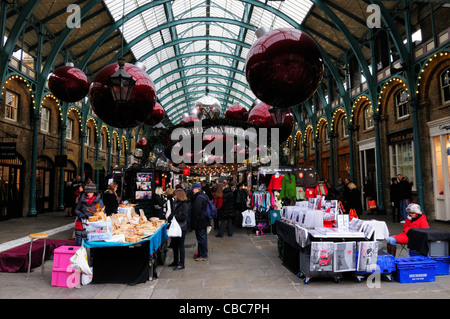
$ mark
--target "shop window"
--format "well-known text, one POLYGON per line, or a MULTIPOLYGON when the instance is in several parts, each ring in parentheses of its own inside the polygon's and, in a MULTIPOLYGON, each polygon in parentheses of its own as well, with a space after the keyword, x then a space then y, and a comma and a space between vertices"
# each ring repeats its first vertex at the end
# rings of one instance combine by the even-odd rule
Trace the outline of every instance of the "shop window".
POLYGON ((395 99, 396 112, 396 116, 398 120, 403 119, 409 117, 408 102, 408 94, 406 90, 402 90, 396 94, 395 99))
POLYGON ((368 130, 373 128, 374 126, 374 122, 372 117, 373 115, 373 111, 371 105, 367 105, 364 109, 364 120, 365 130, 368 130))
POLYGON ((449 67, 441 73, 440 79, 441 89, 442 103, 445 104, 450 103, 450 67, 449 67))
MULTIPOLYGON (((414 182, 415 180, 414 158, 414 154, 413 141, 408 141, 408 142, 396 144, 390 146, 391 166, 391 176, 397 176, 397 174, 401 174, 414 182)), ((417 189, 415 183, 413 185, 413 190, 417 189)))
POLYGON ((48 108, 42 107, 41 111, 40 126, 40 130, 44 132, 49 132, 50 120, 50 111, 48 108))
POLYGON ((9 119, 17 122, 18 106, 19 95, 15 93, 8 90, 6 90, 5 95, 5 118, 9 119))
POLYGON ((73 133, 74 121, 72 119, 68 119, 67 121, 66 134, 66 139, 72 140, 73 138, 73 133))

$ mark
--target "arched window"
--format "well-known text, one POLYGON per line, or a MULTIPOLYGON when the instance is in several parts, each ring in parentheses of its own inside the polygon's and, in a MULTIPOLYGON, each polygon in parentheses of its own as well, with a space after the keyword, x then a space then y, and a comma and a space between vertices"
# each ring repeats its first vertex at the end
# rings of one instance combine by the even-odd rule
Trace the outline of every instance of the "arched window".
POLYGON ((395 95, 396 116, 398 120, 403 119, 409 117, 408 102, 408 95, 407 90, 403 89, 395 95))
POLYGON ((348 133, 347 122, 346 116, 343 116, 341 119, 341 128, 342 138, 344 138, 348 137, 348 133))
POLYGON ((369 104, 364 107, 364 123, 365 127, 364 128, 365 130, 372 129, 374 126, 374 122, 372 117, 373 115, 373 113, 371 105, 369 104))
POLYGON ((443 104, 450 103, 450 67, 449 67, 441 73, 440 78, 440 84, 441 90, 442 102, 443 104))

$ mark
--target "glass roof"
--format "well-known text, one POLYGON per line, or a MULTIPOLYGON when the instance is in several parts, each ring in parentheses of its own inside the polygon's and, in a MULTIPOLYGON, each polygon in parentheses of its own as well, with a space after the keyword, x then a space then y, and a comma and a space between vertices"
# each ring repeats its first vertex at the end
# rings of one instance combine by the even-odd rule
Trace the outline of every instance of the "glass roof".
POLYGON ((177 124, 187 113, 191 114, 195 102, 206 94, 206 90, 221 103, 222 113, 235 102, 250 109, 255 98, 246 81, 244 66, 249 49, 256 39, 254 31, 263 26, 273 29, 293 26, 271 11, 277 10, 293 19, 297 23, 301 23, 312 6, 310 0, 269 1, 247 0, 185 0, 159 1, 153 5, 151 0, 103 0, 115 21, 119 20, 131 13, 139 13, 126 20, 120 30, 123 34, 126 43, 131 44, 131 50, 137 60, 144 63, 147 72, 154 82, 160 102, 172 123, 177 124))

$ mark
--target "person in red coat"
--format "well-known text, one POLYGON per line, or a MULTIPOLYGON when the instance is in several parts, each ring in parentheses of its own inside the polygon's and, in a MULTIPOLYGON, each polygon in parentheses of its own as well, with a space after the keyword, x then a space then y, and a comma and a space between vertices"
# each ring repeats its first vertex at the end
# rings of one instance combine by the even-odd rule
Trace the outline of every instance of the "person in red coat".
POLYGON ((397 235, 387 238, 387 252, 395 257, 396 251, 396 244, 408 244, 408 239, 407 232, 412 228, 430 228, 427 220, 426 215, 423 214, 421 209, 419 205, 415 203, 412 203, 407 206, 406 210, 408 214, 407 219, 404 224, 403 228, 403 232, 397 235))

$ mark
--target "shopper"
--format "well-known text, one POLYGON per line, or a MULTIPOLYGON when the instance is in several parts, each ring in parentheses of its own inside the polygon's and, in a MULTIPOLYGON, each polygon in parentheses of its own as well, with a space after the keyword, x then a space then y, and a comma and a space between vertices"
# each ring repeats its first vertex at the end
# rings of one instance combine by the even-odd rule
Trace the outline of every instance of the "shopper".
POLYGON ((418 204, 412 203, 407 206, 406 210, 408 214, 406 221, 403 226, 403 232, 397 235, 387 238, 387 252, 395 257, 396 253, 396 244, 408 244, 408 239, 407 232, 412 228, 430 228, 426 216, 422 212, 421 208, 418 204))
POLYGON ((117 192, 118 184, 114 182, 113 182, 108 185, 107 189, 103 194, 102 200, 105 206, 105 212, 107 216, 110 216, 118 212, 119 200, 119 198, 116 192, 117 192))
POLYGON ((235 199, 231 188, 229 183, 225 183, 223 191, 223 196, 221 209, 218 212, 220 225, 219 228, 219 232, 215 237, 223 237, 224 232, 225 224, 227 225, 227 233, 230 238, 233 234, 233 230, 232 225, 234 219, 235 213, 235 199))
POLYGON ((401 223, 405 223, 406 220, 408 216, 407 209, 406 211, 407 206, 411 203, 412 195, 412 190, 413 182, 405 176, 402 176, 402 174, 398 174, 397 176, 399 183, 399 190, 398 192, 399 196, 400 208, 400 212, 402 219, 401 223))
POLYGON ((186 195, 185 191, 182 189, 176 189, 173 196, 173 201, 176 202, 176 208, 174 208, 168 218, 169 223, 171 223, 174 217, 179 224, 182 231, 181 237, 171 237, 171 244, 173 251, 174 260, 169 266, 175 267, 172 270, 180 270, 185 268, 185 241, 186 233, 188 229, 187 222, 189 212, 189 208, 190 204, 186 195))
POLYGON ((172 214, 175 209, 176 202, 174 198, 175 193, 175 190, 171 188, 166 188, 166 198, 165 213, 166 219, 172 214))
POLYGON ((75 205, 74 201, 75 199, 73 195, 72 185, 72 181, 67 181, 69 182, 65 182, 64 191, 64 196, 63 200, 64 202, 65 216, 68 217, 72 217, 73 215, 73 209, 75 205))
POLYGON ((165 219, 165 216, 163 208, 165 205, 166 201, 163 194, 163 188, 159 186, 155 188, 155 193, 153 197, 153 203, 154 207, 153 216, 151 217, 156 217, 160 219, 165 219))
POLYGON ((337 182, 336 190, 337 192, 337 198, 339 201, 344 202, 344 196, 345 186, 342 179, 340 177, 337 182))
POLYGON ((366 208, 369 212, 368 214, 370 215, 374 213, 374 210, 369 208, 369 201, 374 200, 376 198, 374 185, 372 181, 371 181, 369 177, 365 177, 363 186, 364 202, 367 206, 366 208))
POLYGON ((204 180, 203 182, 202 180, 202 184, 201 182, 203 192, 208 196, 210 200, 213 200, 213 194, 211 189, 209 185, 209 183, 208 183, 204 180))
POLYGON ((223 199, 223 184, 220 183, 216 185, 214 195, 214 203, 218 211, 218 213, 216 217, 215 217, 213 221, 214 225, 214 229, 217 230, 219 229, 219 219, 220 211, 222 207, 223 199))
POLYGON ((236 201, 237 205, 237 210, 239 214, 247 209, 248 193, 243 183, 239 183, 241 184, 238 184, 238 188, 236 201))
POLYGON ((390 191, 390 204, 392 212, 392 221, 395 222, 400 222, 401 214, 400 216, 400 211, 399 190, 399 185, 398 180, 396 177, 392 177, 394 178, 391 178, 390 191))
POLYGON ((345 208, 347 213, 349 213, 351 209, 354 209, 358 217, 362 215, 362 211, 361 194, 357 187, 353 182, 349 182, 348 184, 348 188, 346 202, 346 206, 345 208))
POLYGON ((192 197, 191 216, 190 227, 195 230, 197 242, 198 242, 198 254, 195 259, 197 261, 208 261, 208 247, 207 232, 207 228, 210 224, 209 220, 205 213, 207 205, 207 197, 201 189, 201 185, 197 183, 192 186, 192 197))
POLYGON ((77 221, 75 223, 75 227, 76 245, 79 246, 81 245, 83 239, 87 238, 86 226, 88 221, 88 217, 93 215, 93 211, 96 212, 96 206, 99 205, 100 209, 104 207, 103 201, 101 199, 101 195, 97 193, 97 189, 95 184, 87 184, 81 196, 75 209, 75 213, 77 217, 77 221))

